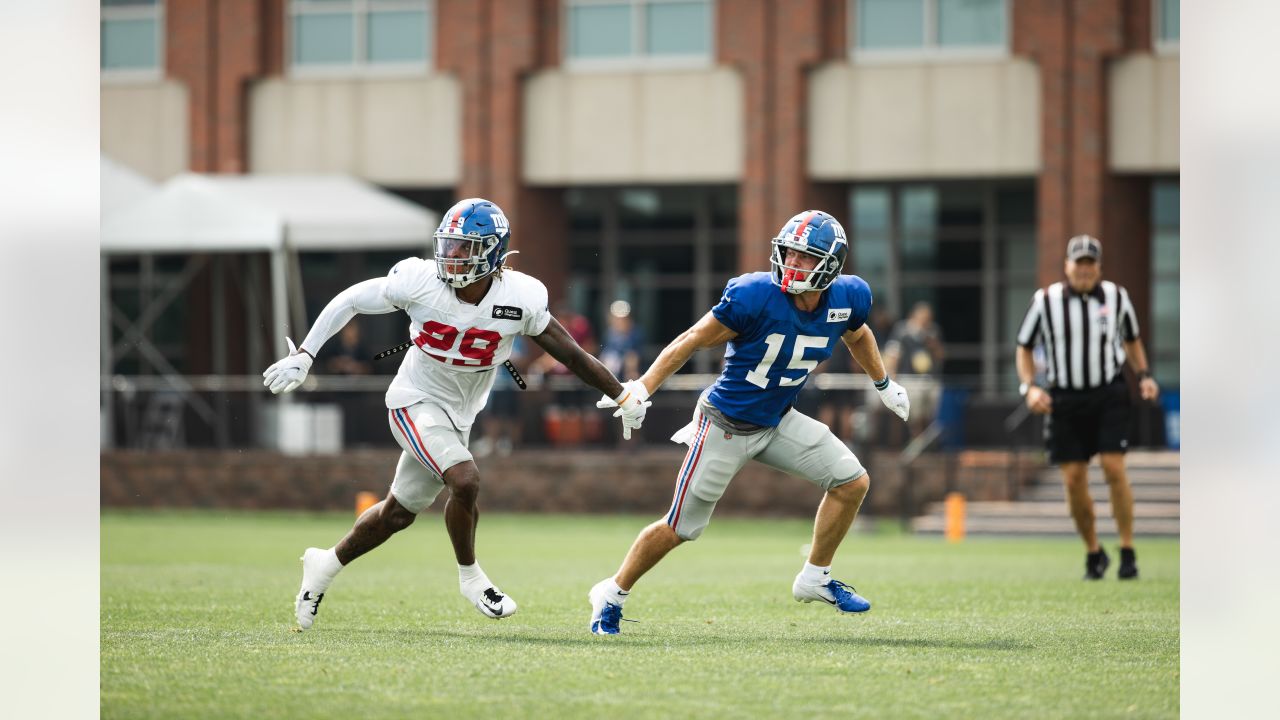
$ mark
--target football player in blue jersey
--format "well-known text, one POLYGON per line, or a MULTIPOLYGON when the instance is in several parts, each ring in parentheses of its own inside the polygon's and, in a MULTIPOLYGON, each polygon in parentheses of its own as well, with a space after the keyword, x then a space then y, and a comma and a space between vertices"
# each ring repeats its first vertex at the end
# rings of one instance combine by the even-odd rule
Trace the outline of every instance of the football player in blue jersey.
MULTIPOLYGON (((733 476, 751 459, 818 484, 826 493, 818 508, 810 553, 792 588, 795 601, 828 603, 841 613, 866 612, 871 606, 853 587, 830 577, 830 567, 838 546, 847 533, 868 490, 870 477, 858 459, 826 426, 792 407, 810 372, 842 342, 873 381, 884 403, 905 422, 910 403, 904 389, 887 376, 874 335, 865 324, 873 298, 867 283, 856 275, 841 275, 849 247, 843 228, 829 213, 813 210, 794 215, 772 241, 771 271, 746 274, 730 280, 718 305, 663 350, 641 378, 623 385, 646 400, 698 350, 728 344, 722 374, 699 399, 692 422, 671 438, 690 447, 677 477, 674 499, 666 516, 641 531, 616 574, 596 584, 588 594, 592 608, 590 630, 597 634, 618 634, 623 605, 636 582, 676 546, 699 537, 733 476)), ((606 397, 597 406, 615 407, 606 397)))

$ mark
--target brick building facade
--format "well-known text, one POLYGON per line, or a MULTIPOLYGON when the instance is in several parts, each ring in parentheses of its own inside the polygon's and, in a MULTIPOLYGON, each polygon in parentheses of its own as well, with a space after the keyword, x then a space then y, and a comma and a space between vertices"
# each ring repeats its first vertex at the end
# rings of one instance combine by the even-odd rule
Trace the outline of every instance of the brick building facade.
MULTIPOLYGON (((316 72, 301 61, 294 29, 303 11, 288 0, 163 0, 158 68, 144 81, 103 72, 103 152, 160 180, 177 172, 347 172, 406 194, 425 193, 433 204, 478 194, 498 201, 512 219, 519 267, 544 280, 552 294, 599 321, 613 295, 632 297, 655 345, 702 313, 731 274, 765 268, 769 239, 783 220, 804 207, 819 206, 853 216, 859 191, 886 192, 890 261, 885 271, 859 255, 861 219, 848 218, 855 247, 852 269, 871 280, 880 306, 899 316, 921 297, 953 313, 939 317, 954 347, 948 373, 980 378, 984 393, 1008 392, 1011 364, 1009 331, 1033 287, 1059 278, 1065 241, 1073 233, 1094 233, 1107 243, 1107 275, 1131 289, 1142 324, 1156 335, 1156 369, 1174 367, 1162 380, 1176 385, 1176 266, 1172 302, 1153 286, 1154 188, 1172 188, 1176 223, 1178 57, 1159 17, 1161 0, 991 0, 1005 34, 990 53, 922 52, 888 59, 866 50, 863 20, 875 8, 855 0, 718 0, 675 4, 707 8, 710 35, 701 61, 662 64, 632 52, 631 62, 593 63, 574 57, 573 12, 588 3, 565 0, 418 0, 428 21, 424 57, 416 72, 384 73, 361 66, 316 72), (731 233, 737 242, 677 262, 678 279, 660 262, 638 275, 632 249, 659 246, 644 222, 628 226, 633 188, 652 189, 662 206, 707 192, 687 214, 688 232, 668 244, 712 245, 720 233, 731 233), (909 219, 919 186, 930 190, 927 207, 942 219, 951 195, 971 195, 955 227, 939 219, 924 270, 911 267, 909 219), (574 247, 590 247, 598 235, 603 261, 575 265, 574 247), (668 296, 636 301, 647 285, 668 296), (721 190, 733 197, 726 218, 719 208, 721 190), (722 253, 732 253, 731 268, 716 265, 722 253)), ((938 34, 939 0, 922 0, 926 29, 938 34)), ((616 0, 639 17, 661 0, 616 0)), ((359 0, 357 14, 375 5, 359 0)))

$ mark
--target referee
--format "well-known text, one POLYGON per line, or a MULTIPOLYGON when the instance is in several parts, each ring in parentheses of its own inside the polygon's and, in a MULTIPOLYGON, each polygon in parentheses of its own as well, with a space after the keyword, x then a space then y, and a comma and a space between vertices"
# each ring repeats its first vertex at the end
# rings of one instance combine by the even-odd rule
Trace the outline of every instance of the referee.
POLYGON ((1154 401, 1159 393, 1140 340, 1135 311, 1126 289, 1101 278, 1101 241, 1086 234, 1069 239, 1065 267, 1066 278, 1036 292, 1017 336, 1016 366, 1022 394, 1031 412, 1048 415, 1045 433, 1050 462, 1061 466, 1072 519, 1087 548, 1085 580, 1102 579, 1111 559, 1098 542, 1093 501, 1088 489, 1087 465, 1092 456, 1099 453, 1120 538, 1120 580, 1137 578, 1138 572, 1133 544, 1133 497, 1124 466, 1131 400, 1121 369, 1127 359, 1139 379, 1141 399, 1154 401), (1037 386, 1033 348, 1042 342, 1045 352, 1048 388, 1037 386))

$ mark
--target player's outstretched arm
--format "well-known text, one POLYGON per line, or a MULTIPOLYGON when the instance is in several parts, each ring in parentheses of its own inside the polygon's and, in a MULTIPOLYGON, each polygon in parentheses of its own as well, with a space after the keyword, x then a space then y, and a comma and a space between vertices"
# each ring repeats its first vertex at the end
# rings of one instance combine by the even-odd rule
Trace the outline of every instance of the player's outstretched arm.
POLYGON ((865 324, 854 330, 848 330, 842 336, 842 340, 855 360, 871 379, 876 380, 886 377, 888 373, 875 336, 865 324))
POLYGON ((622 384, 599 360, 582 349, 557 320, 553 316, 542 334, 533 336, 533 340, 551 356, 560 362, 581 379, 604 394, 604 403, 597 403, 597 407, 618 407, 615 417, 621 417, 624 439, 630 439, 632 430, 641 428, 648 406, 647 395, 637 381, 622 384))
POLYGON ((376 278, 353 285, 340 293, 326 305, 312 326, 301 346, 295 348, 289 339, 290 354, 272 365, 263 373, 265 386, 274 394, 287 393, 297 388, 305 380, 316 354, 322 345, 358 314, 386 314, 397 309, 386 297, 386 278, 376 278))
POLYGON ((698 322, 671 341, 660 353, 640 379, 650 395, 655 392, 669 377, 680 369, 696 351, 707 348, 717 347, 736 337, 737 333, 717 320, 712 313, 708 312, 698 322))
POLYGON ((719 346, 737 334, 725 326, 708 313, 699 322, 672 341, 662 352, 642 377, 623 384, 623 395, 612 397, 607 393, 597 403, 597 407, 604 409, 618 407, 615 417, 621 417, 624 429, 623 438, 630 439, 630 429, 639 428, 644 416, 645 410, 651 404, 648 399, 670 375, 677 371, 698 348, 719 346))
POLYGON ((846 331, 842 336, 843 341, 855 360, 871 378, 884 404, 904 421, 909 417, 910 402, 905 390, 888 376, 876 339, 865 324, 854 330, 846 331))
POLYGON ((586 383, 611 398, 618 397, 622 392, 622 384, 599 360, 582 349, 562 325, 552 316, 544 332, 531 338, 534 342, 586 383))
POLYGON ((337 295, 327 304, 316 319, 299 349, 314 356, 324 344, 353 318, 358 314, 387 314, 398 309, 387 297, 387 278, 381 277, 364 281, 348 288, 337 295))

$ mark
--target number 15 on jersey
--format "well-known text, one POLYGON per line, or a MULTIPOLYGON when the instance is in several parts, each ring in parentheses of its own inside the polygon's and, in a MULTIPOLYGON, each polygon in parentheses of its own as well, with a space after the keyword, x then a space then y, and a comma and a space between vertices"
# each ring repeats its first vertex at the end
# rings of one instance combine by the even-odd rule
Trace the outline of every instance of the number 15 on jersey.
MULTIPOLYGON (((806 349, 826 348, 830 338, 823 336, 797 335, 795 339, 789 361, 785 366, 785 370, 800 370, 803 374, 797 377, 778 376, 779 386, 794 386, 804 381, 809 373, 818 365, 819 360, 805 360, 804 356, 806 349)), ((769 376, 785 342, 786 336, 779 333, 772 333, 765 339, 766 351, 760 363, 751 371, 746 374, 746 380, 761 388, 767 389, 771 380, 769 376)))

